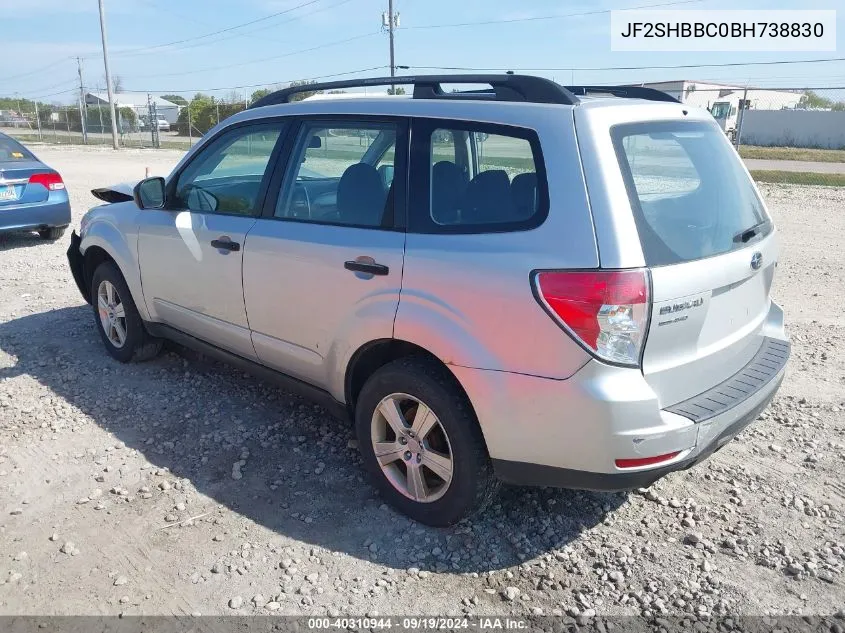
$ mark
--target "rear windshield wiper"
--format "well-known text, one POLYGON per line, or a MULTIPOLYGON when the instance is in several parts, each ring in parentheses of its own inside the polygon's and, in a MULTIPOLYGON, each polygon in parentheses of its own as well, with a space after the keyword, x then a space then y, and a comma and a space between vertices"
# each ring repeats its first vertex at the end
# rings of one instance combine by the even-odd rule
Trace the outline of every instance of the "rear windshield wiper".
POLYGON ((736 243, 746 243, 759 233, 760 233, 763 228, 768 226, 769 222, 768 220, 764 220, 734 235, 733 240, 736 243))

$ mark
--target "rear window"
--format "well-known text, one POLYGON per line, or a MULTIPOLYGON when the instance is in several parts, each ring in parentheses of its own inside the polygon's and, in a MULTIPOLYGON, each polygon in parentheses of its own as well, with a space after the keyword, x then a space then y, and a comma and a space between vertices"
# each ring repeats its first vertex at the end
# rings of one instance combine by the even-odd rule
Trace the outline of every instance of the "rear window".
POLYGON ((647 265, 656 266, 680 263, 723 254, 746 245, 741 236, 751 227, 760 227, 756 236, 750 239, 758 239, 771 231, 771 224, 748 176, 743 169, 738 157, 726 141, 723 132, 712 124, 700 122, 652 122, 614 126, 611 133, 625 180, 647 265))
POLYGON ((0 134, 0 162, 8 162, 29 161, 34 160, 34 156, 19 143, 11 138, 0 134))

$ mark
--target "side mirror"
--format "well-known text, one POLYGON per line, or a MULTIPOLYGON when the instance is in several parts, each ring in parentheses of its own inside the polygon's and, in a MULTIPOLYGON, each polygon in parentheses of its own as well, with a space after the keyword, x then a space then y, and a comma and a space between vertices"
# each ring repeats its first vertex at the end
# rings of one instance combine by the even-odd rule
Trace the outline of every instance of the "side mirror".
POLYGON ((136 204, 140 209, 160 209, 164 207, 165 195, 165 180, 161 177, 152 177, 140 181, 134 188, 133 193, 133 197, 136 204))

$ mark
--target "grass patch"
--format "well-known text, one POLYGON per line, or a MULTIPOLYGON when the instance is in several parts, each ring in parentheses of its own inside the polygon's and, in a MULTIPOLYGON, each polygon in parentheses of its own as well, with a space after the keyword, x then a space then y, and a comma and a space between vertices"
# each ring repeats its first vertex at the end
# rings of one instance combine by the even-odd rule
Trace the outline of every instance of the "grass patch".
POLYGON ((751 170, 750 172, 755 181, 759 182, 774 183, 808 185, 816 185, 845 187, 845 174, 829 174, 806 172, 797 172, 773 170, 751 170))
POLYGON ((742 158, 754 159, 789 160, 820 162, 845 162, 845 150, 802 148, 776 147, 748 146, 741 145, 738 152, 742 158))

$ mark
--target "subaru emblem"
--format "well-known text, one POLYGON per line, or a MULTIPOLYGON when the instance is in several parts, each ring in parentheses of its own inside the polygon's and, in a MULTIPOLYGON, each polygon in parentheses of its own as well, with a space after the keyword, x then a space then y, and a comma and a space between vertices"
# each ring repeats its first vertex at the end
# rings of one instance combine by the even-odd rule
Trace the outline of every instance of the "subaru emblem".
POLYGON ((758 270, 762 267, 763 258, 762 254, 758 251, 753 254, 751 260, 751 268, 754 270, 758 270))

